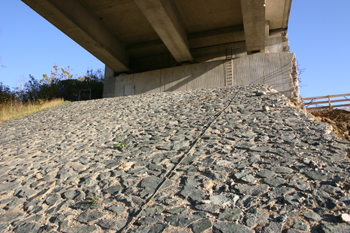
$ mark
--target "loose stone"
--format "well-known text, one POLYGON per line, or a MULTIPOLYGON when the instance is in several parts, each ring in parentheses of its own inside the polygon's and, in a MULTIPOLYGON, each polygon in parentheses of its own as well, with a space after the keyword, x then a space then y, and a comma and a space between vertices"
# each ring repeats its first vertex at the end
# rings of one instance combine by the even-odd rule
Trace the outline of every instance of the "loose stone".
POLYGON ((207 214, 203 212, 197 212, 199 213, 189 214, 185 214, 185 213, 168 217, 165 218, 166 221, 171 225, 176 227, 180 226, 182 227, 186 227, 190 225, 192 223, 196 221, 205 217, 206 217, 207 214))
POLYGON ((313 212, 305 212, 304 215, 305 217, 313 221, 319 221, 323 218, 319 217, 321 216, 313 212))
POLYGON ((270 193, 269 191, 268 196, 272 198, 280 197, 284 197, 294 191, 294 189, 289 187, 277 187, 279 188, 274 188, 270 193))
POLYGON ((238 189, 241 194, 246 195, 259 196, 263 194, 268 192, 269 188, 269 186, 264 184, 260 185, 255 185, 251 186, 247 185, 237 185, 236 184, 235 189, 238 189))
POLYGON ((115 185, 117 186, 113 186, 103 190, 102 189, 103 193, 105 193, 115 195, 119 194, 121 191, 121 186, 119 185, 115 185))
POLYGON ((266 170, 261 171, 257 172, 257 175, 263 178, 270 178, 275 176, 275 173, 272 171, 266 170))
POLYGON ((40 224, 36 223, 27 223, 25 224, 20 226, 15 229, 15 233, 37 233, 39 230, 41 226, 40 224))
POLYGON ((270 169, 274 172, 284 174, 288 174, 293 172, 293 169, 286 167, 273 167, 270 169))
POLYGON ((308 177, 314 180, 318 180, 331 179, 333 178, 333 174, 327 174, 322 172, 316 171, 307 171, 306 170, 305 175, 308 177))
POLYGON ((200 202, 203 198, 205 195, 206 194, 202 191, 196 188, 191 187, 187 186, 185 186, 185 188, 179 193, 186 198, 190 198, 193 202, 194 201, 200 202))
POLYGON ((308 182, 298 181, 291 181, 291 182, 287 184, 290 186, 296 188, 300 190, 305 191, 310 189, 310 186, 308 182))
POLYGON ((208 212, 213 213, 213 214, 218 212, 220 210, 220 206, 211 204, 197 204, 199 205, 195 205, 195 207, 196 209, 208 212))
POLYGON ((223 222, 219 222, 219 221, 215 223, 214 224, 215 229, 219 231, 219 232, 226 233, 234 232, 247 233, 254 233, 255 231, 247 227, 242 225, 238 225, 234 223, 223 222))
POLYGON ((210 195, 209 199, 212 204, 218 205, 222 207, 223 208, 233 205, 234 206, 239 198, 239 196, 238 195, 226 194, 222 194, 220 195, 210 195))
POLYGON ((341 217, 342 221, 347 222, 349 223, 350 221, 350 215, 348 214, 342 214, 341 217))
POLYGON ((140 227, 136 229, 131 231, 132 233, 136 233, 153 232, 163 232, 170 226, 166 224, 156 224, 152 226, 150 226, 140 227))
POLYGON ((22 198, 26 197, 31 196, 37 192, 33 191, 35 190, 29 189, 26 187, 22 187, 20 188, 15 190, 15 195, 21 198, 22 198))
POLYGON ((247 175, 242 177, 241 180, 248 183, 253 184, 255 184, 257 181, 253 175, 249 174, 247 175))
POLYGON ((293 228, 299 229, 303 231, 308 231, 306 232, 310 231, 310 225, 305 222, 301 221, 297 219, 294 222, 293 228))
POLYGON ((24 203, 23 202, 22 200, 18 198, 15 198, 3 208, 6 210, 13 210, 18 206, 24 203))
POLYGON ((140 225, 151 225, 163 222, 163 216, 159 214, 154 214, 156 215, 152 215, 141 219, 136 222, 140 225))
POLYGON ((124 227, 126 223, 126 220, 120 219, 122 220, 114 219, 101 219, 97 224, 102 228, 106 230, 113 230, 117 231, 124 227))
POLYGON ((280 222, 270 222, 269 224, 265 226, 262 232, 263 233, 282 233, 282 229, 284 224, 280 222))
POLYGON ((105 215, 103 212, 95 211, 91 211, 93 212, 84 212, 79 215, 77 219, 79 222, 86 223, 90 223, 95 221, 101 218, 105 215))
POLYGON ((97 226, 91 225, 92 226, 84 225, 79 225, 81 226, 69 227, 60 227, 60 230, 64 232, 79 233, 94 233, 98 232, 99 228, 98 230, 97 226))
POLYGON ((263 211, 259 209, 251 209, 246 216, 245 222, 248 227, 253 228, 258 224, 263 223, 268 221, 269 217, 269 215, 263 211))
POLYGON ((46 198, 45 203, 50 206, 51 206, 59 202, 60 202, 61 198, 60 199, 60 195, 56 194, 51 194, 53 195, 50 195, 46 198))
POLYGON ((114 205, 109 207, 106 209, 115 213, 119 216, 123 214, 125 211, 125 210, 124 206, 120 205, 114 205))
POLYGON ((264 182, 272 186, 276 187, 281 185, 285 183, 286 181, 286 180, 280 177, 275 177, 273 178, 266 178, 265 177, 264 182))
POLYGON ((12 182, 8 183, 0 183, 0 192, 7 192, 15 189, 20 186, 20 183, 15 182, 12 182))
POLYGON ((243 213, 239 208, 228 208, 230 209, 225 209, 221 214, 220 212, 218 219, 221 220, 230 221, 234 221, 240 219, 242 217, 243 213))
POLYGON ((140 186, 145 188, 147 187, 152 189, 156 189, 163 180, 163 179, 158 177, 152 176, 150 177, 148 177, 142 180, 140 186))
POLYGON ((197 222, 193 224, 192 225, 192 231, 195 233, 200 233, 208 230, 212 228, 212 224, 210 220, 211 219, 206 218, 201 220, 200 220, 197 222))
POLYGON ((6 223, 2 224, 0 224, 0 232, 3 233, 8 232, 9 228, 10 228, 10 224, 6 223))
POLYGON ((164 206, 160 205, 153 205, 155 206, 151 206, 144 210, 141 214, 141 216, 146 216, 153 215, 159 213, 161 213, 165 208, 164 206))
POLYGON ((12 222, 13 221, 23 216, 24 214, 25 213, 17 212, 9 212, 11 213, 6 213, 0 214, 0 223, 12 222))
POLYGON ((350 225, 347 223, 334 223, 324 222, 321 227, 321 228, 324 233, 328 233, 341 232, 341 233, 350 232, 350 225))

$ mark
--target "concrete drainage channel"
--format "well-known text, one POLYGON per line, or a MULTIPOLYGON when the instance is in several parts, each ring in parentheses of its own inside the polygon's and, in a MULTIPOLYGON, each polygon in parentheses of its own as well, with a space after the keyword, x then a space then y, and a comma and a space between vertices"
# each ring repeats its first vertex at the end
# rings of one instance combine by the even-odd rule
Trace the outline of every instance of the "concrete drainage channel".
POLYGON ((29 232, 109 232, 113 231, 132 232, 283 232, 350 232, 347 217, 350 200, 348 181, 350 175, 348 154, 349 142, 335 137, 329 124, 314 122, 311 116, 293 106, 288 99, 263 84, 238 87, 207 89, 184 92, 161 93, 72 103, 19 119, 13 120, 0 125, 0 207, 0 231, 29 232), (122 136, 125 147, 118 147, 122 136))

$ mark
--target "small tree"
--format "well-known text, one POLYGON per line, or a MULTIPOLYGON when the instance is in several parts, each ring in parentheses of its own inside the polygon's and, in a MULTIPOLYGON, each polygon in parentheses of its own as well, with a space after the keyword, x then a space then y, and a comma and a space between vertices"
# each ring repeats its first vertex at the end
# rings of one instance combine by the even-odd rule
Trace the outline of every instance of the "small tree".
POLYGON ((300 75, 305 72, 305 68, 301 68, 300 62, 298 60, 296 61, 297 65, 298 77, 299 86, 302 86, 300 85, 302 81, 301 82, 302 76, 300 75))
POLYGON ((0 103, 4 103, 12 100, 15 99, 15 94, 11 91, 10 87, 5 85, 1 82, 0 83, 0 103))
POLYGON ((24 92, 22 95, 22 101, 25 102, 30 101, 34 101, 39 99, 43 97, 41 92, 42 86, 32 75, 29 75, 29 80, 24 86, 24 92))
POLYGON ((61 80, 67 80, 73 78, 73 75, 69 73, 72 71, 72 70, 69 65, 68 68, 64 68, 62 67, 60 68, 61 72, 60 74, 59 71, 57 64, 53 66, 54 70, 55 71, 51 71, 51 73, 50 77, 46 74, 43 75, 43 79, 39 82, 42 82, 48 84, 56 83, 61 80))

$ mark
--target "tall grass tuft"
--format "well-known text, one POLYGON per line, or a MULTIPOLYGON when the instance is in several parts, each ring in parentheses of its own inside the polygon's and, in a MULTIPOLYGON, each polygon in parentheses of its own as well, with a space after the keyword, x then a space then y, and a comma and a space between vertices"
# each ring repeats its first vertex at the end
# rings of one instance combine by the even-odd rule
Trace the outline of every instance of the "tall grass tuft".
POLYGON ((54 99, 54 100, 47 101, 49 100, 28 101, 28 102, 24 104, 17 100, 10 101, 3 103, 0 104, 0 123, 15 118, 30 114, 54 107, 64 104, 68 103, 70 101, 65 101, 62 99, 54 99))

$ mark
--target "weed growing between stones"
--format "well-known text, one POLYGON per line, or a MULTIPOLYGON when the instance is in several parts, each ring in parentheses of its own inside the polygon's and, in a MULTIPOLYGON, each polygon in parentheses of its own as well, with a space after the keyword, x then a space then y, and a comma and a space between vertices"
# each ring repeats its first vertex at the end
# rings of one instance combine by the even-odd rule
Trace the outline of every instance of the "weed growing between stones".
POLYGON ((99 198, 95 197, 93 198, 91 198, 88 202, 89 205, 95 205, 99 203, 99 198))
POLYGON ((120 150, 128 146, 124 141, 124 139, 123 139, 118 143, 117 144, 117 148, 120 150))

